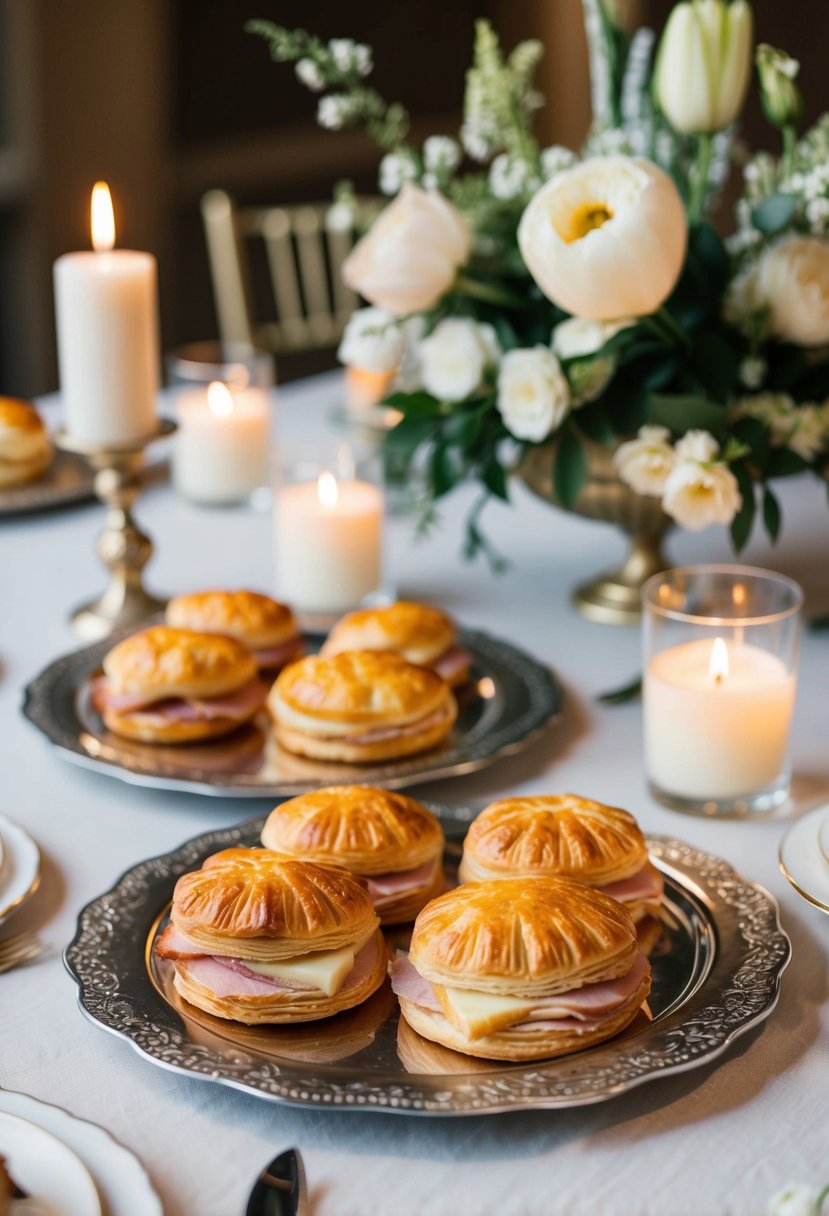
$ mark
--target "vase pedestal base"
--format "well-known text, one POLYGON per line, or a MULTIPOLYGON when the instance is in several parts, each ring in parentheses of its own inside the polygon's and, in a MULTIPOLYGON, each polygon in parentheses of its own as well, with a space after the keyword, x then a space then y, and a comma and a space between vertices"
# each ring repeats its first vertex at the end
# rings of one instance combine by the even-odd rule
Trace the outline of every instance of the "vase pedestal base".
POLYGON ((603 574, 573 591, 572 600, 578 611, 588 619, 604 624, 637 625, 641 618, 641 587, 653 575, 667 569, 668 565, 661 551, 662 533, 649 536, 631 536, 631 547, 625 562, 617 569, 603 574))

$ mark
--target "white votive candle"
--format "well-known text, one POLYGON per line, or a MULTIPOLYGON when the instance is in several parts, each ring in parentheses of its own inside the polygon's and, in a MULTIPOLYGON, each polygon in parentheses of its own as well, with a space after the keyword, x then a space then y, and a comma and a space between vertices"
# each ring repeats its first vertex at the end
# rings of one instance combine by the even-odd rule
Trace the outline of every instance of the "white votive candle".
POLYGON ((770 787, 784 769, 786 749, 795 696, 796 680, 778 657, 758 647, 742 643, 728 643, 720 638, 696 640, 657 652, 647 663, 644 686, 645 761, 649 779, 664 792, 689 799, 708 800, 738 798, 770 787))
POLYGON ((86 444, 103 446, 124 444, 151 434, 156 428, 156 399, 159 367, 156 260, 150 253, 114 249, 115 231, 109 190, 100 182, 93 191, 92 238, 95 252, 72 252, 57 259, 54 269, 58 350, 65 430, 72 439, 86 444))
POLYGON ((363 421, 377 413, 376 406, 389 394, 397 372, 378 372, 350 365, 345 368, 345 400, 347 413, 352 419, 363 421))
POLYGON ((178 428, 173 447, 173 478, 176 489, 184 497, 198 503, 218 505, 242 502, 267 482, 269 418, 267 395, 263 390, 252 388, 233 390, 217 380, 205 388, 196 388, 179 393, 176 404, 178 428))
POLYGON ((334 613, 353 608, 379 587, 381 576, 383 498, 378 486, 359 480, 337 481, 333 474, 325 471, 316 481, 285 485, 279 491, 275 511, 275 559, 277 590, 281 597, 305 612, 334 613))

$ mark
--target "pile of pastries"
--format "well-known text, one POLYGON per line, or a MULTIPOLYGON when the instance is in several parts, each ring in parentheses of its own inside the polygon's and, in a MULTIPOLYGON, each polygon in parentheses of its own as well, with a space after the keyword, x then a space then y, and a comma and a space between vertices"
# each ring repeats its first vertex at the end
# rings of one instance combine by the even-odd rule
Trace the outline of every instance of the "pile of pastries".
POLYGON ((231 848, 207 858, 199 870, 181 876, 175 887, 169 923, 154 944, 158 956, 172 961, 174 986, 182 998, 210 1014, 248 1024, 309 1022, 363 1003, 389 976, 406 1025, 428 1040, 469 1056, 511 1061, 545 1060, 610 1039, 637 1018, 651 988, 647 927, 664 917, 662 874, 650 863, 645 838, 631 814, 575 795, 511 798, 490 804, 472 824, 464 843, 458 886, 448 884, 443 868, 444 836, 438 819, 412 798, 371 786, 328 787, 281 803, 271 812, 261 833, 262 848, 231 848), (390 959, 381 927, 412 922, 411 945, 390 959))
POLYGON ((15 398, 0 396, 0 489, 25 484, 34 480, 43 474, 50 464, 55 454, 46 428, 36 409, 28 402, 15 398))
POLYGON ((439 745, 451 732, 459 710, 452 690, 469 678, 471 655, 456 643, 456 629, 449 616, 437 609, 409 602, 349 614, 335 626, 318 655, 303 656, 304 642, 293 610, 265 595, 249 591, 216 590, 178 596, 168 604, 165 624, 153 626, 123 640, 105 655, 102 675, 92 681, 92 700, 110 731, 131 739, 160 744, 201 741, 227 735, 267 707, 278 743, 289 752, 316 759, 355 763, 385 761, 415 754, 439 745))

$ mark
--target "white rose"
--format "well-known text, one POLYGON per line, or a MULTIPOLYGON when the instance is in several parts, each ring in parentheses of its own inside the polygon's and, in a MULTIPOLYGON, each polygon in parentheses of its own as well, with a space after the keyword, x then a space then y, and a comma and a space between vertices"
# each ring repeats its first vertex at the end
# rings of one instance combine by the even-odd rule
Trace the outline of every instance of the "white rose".
POLYGON ((772 332, 780 338, 805 347, 816 347, 829 343, 829 242, 818 237, 786 236, 763 252, 756 269, 755 294, 760 304, 768 308, 772 332))
POLYGON ((381 308, 370 307, 354 311, 346 326, 337 354, 342 364, 380 373, 387 373, 395 370, 401 363, 404 353, 404 337, 397 319, 381 308))
POLYGON ((768 1209, 769 1216, 820 1216, 820 1193, 814 1188, 805 1184, 790 1184, 774 1195, 770 1201, 768 1209))
POLYGON ((727 465, 713 460, 719 449, 714 438, 703 431, 689 432, 675 447, 676 464, 667 477, 662 505, 666 513, 688 530, 699 531, 712 524, 730 524, 743 503, 736 478, 727 465))
POLYGON ((343 264, 342 273, 345 283, 372 303, 396 315, 429 310, 452 285, 458 268, 468 260, 471 242, 470 232, 460 212, 439 193, 425 191, 407 181, 396 199, 381 212, 369 231, 355 246, 343 264))
POLYGON ((568 412, 570 404, 569 386, 557 358, 547 347, 537 346, 533 348, 513 350, 504 355, 499 369, 497 407, 508 430, 518 439, 540 442, 561 425, 568 412))
POLYGON ((691 461, 701 463, 706 463, 712 461, 719 451, 719 444, 709 432, 702 430, 690 430, 675 445, 676 456, 678 461, 691 461))
POLYGON ((660 498, 665 490, 667 479, 676 462, 675 450, 670 442, 670 430, 660 426, 644 426, 639 430, 637 439, 622 443, 614 455, 614 463, 621 479, 638 494, 660 498))
POLYGON ((793 416, 793 426, 785 445, 804 460, 811 463, 826 447, 829 436, 826 413, 824 409, 813 405, 808 405, 795 408, 793 416))
POLYGON ((683 266, 687 242, 687 224, 684 206, 672 179, 655 165, 643 159, 620 156, 594 157, 551 178, 533 197, 524 212, 517 231, 521 254, 535 281, 548 298, 570 314, 604 321, 650 314, 662 305, 673 289, 683 266))
POLYGON ((468 318, 448 318, 440 321, 431 334, 420 342, 418 349, 421 379, 425 389, 438 399, 453 402, 464 400, 480 386, 486 367, 497 361, 500 352, 493 346, 494 331, 488 326, 483 326, 468 318))

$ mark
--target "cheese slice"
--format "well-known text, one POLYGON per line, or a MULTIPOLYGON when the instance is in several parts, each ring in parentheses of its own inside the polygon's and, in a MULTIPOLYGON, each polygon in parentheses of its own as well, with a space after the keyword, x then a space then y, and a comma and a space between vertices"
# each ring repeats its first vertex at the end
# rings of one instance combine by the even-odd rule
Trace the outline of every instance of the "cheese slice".
POLYGON ((245 966, 257 973, 269 978, 285 980, 314 986, 330 997, 336 994, 353 967, 356 955, 371 938, 367 938, 362 941, 338 950, 317 952, 272 963, 261 963, 244 960, 245 966))
POLYGON ((446 1018, 455 1028, 472 1040, 480 1038, 497 1030, 523 1021, 534 1007, 533 1002, 513 997, 443 986, 434 984, 433 987, 446 1018))

